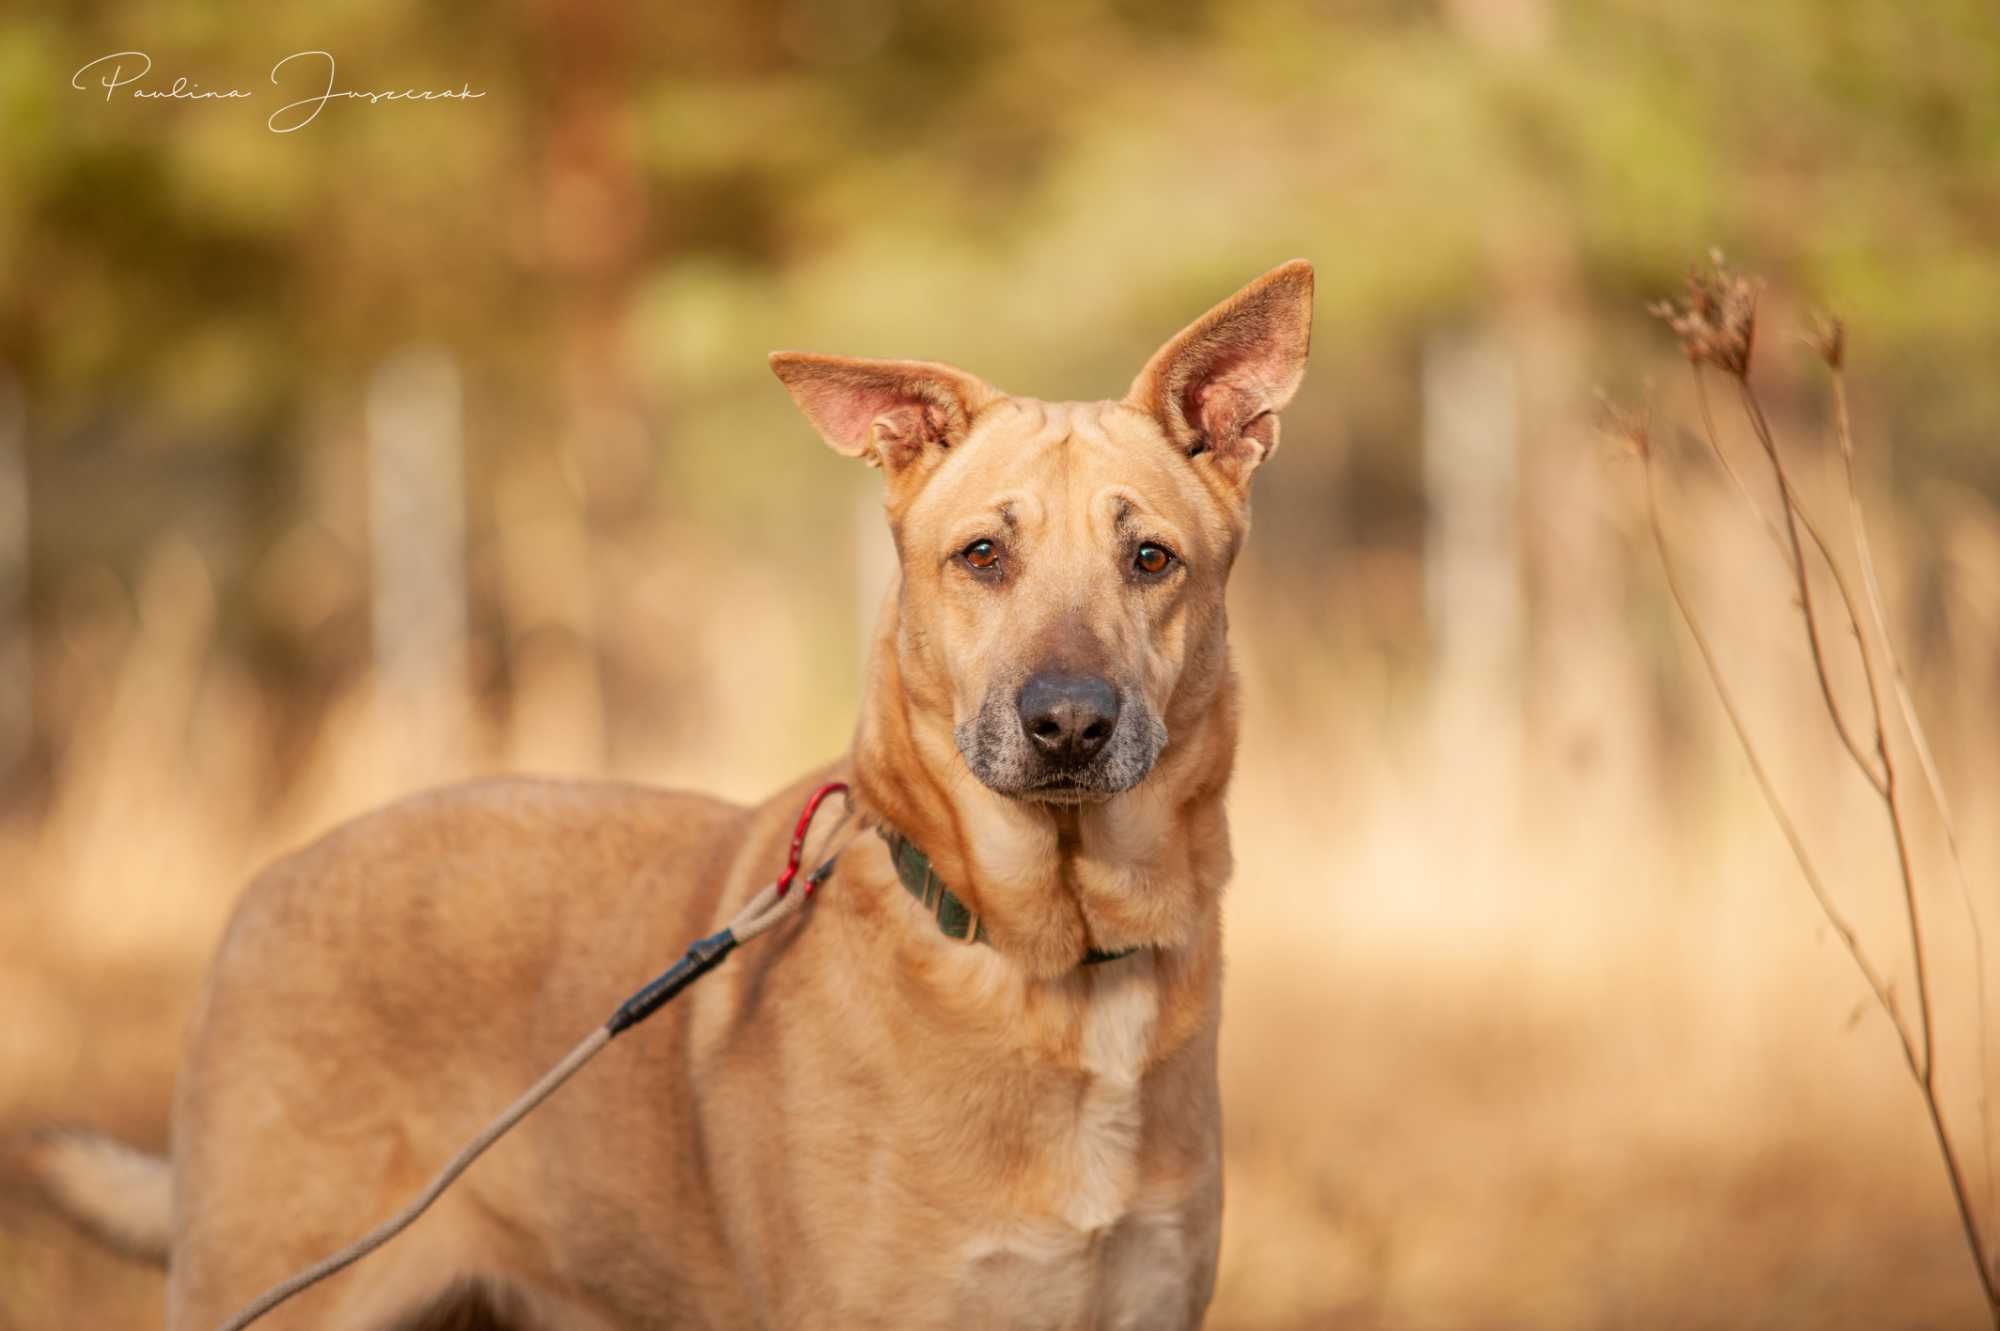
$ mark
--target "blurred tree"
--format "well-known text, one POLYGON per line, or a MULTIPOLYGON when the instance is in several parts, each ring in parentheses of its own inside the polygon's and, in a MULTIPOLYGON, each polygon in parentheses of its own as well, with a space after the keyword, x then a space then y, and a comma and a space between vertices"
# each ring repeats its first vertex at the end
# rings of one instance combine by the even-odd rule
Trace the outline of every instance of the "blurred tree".
POLYGON ((1497 309, 1583 351, 1565 380, 1620 386, 1648 372, 1637 309, 1711 242, 1850 313, 1881 376, 1865 394, 1904 456, 1989 495, 2000 494, 2000 464, 1985 443, 2000 412, 2000 268, 1990 261, 2000 213, 2000 33, 1984 0, 1905 7, 1784 0, 1753 6, 1633 0, 1316 4, 1301 0, 952 4, 937 0, 759 0, 670 13, 535 1, 412 8, 377 0, 235 20, 201 6, 37 1, 0 24, 0 356, 20 376, 34 505, 34 614, 47 616, 64 577, 93 560, 126 569, 166 526, 192 531, 221 581, 224 634, 274 669, 295 670, 308 648, 237 589, 312 513, 311 457, 355 437, 367 374, 396 347, 429 342, 452 350, 466 382, 469 539, 490 525, 490 475, 510 452, 551 450, 593 418, 640 422, 660 460, 643 512, 723 536, 757 532, 750 557, 783 563, 845 533, 852 509, 813 502, 828 487, 867 484, 812 453, 760 365, 772 345, 958 357, 1008 385, 1057 395, 1111 393, 1184 313, 1291 253, 1320 265, 1320 356, 1292 437, 1328 439, 1320 457, 1296 449, 1264 538, 1379 542, 1413 556, 1418 364, 1430 337, 1497 309), (341 87, 476 87, 481 101, 334 106, 298 134, 269 133, 274 61, 316 47, 337 53, 341 87), (99 54, 145 49, 160 87, 176 76, 254 92, 249 102, 165 103, 72 89, 71 74, 99 54))

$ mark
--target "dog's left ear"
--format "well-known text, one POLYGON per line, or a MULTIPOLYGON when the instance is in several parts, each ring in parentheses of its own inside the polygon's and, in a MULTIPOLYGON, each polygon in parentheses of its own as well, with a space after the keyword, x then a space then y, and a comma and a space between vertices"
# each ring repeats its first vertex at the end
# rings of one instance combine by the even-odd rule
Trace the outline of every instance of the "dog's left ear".
POLYGON ((871 360, 793 352, 775 352, 769 357, 772 368, 803 412, 831 446, 844 456, 857 457, 892 474, 961 441, 969 431, 974 417, 1001 394, 971 374, 941 363, 895 360, 871 360))
POLYGON ((1246 485, 1252 472, 1278 446, 1278 413, 1288 404, 1302 381, 1310 342, 1314 274, 1310 263, 1297 259, 1263 275, 1187 327, 1157 352, 1134 381, 1125 401, 1155 417, 1175 446, 1223 471, 1239 486, 1246 485))

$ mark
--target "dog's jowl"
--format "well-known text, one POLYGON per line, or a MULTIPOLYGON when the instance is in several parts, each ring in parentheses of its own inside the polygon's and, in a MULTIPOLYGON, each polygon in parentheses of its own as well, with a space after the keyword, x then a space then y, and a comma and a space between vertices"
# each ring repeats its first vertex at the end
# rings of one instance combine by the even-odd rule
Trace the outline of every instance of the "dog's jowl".
POLYGON ((1222 803, 1235 745, 1236 705, 1226 642, 1225 585, 1248 528, 1249 490, 1305 369, 1312 271, 1299 261, 1268 273, 1166 342, 1119 400, 1056 403, 1015 396, 945 364, 778 353, 773 370, 832 448, 880 469, 901 575, 880 613, 852 751, 756 808, 627 786, 501 780, 412 798, 346 825, 262 873, 239 905, 199 1004, 176 1095, 170 1160, 154 1160, 83 1135, 46 1139, 35 1162, 52 1190, 100 1231, 167 1263, 172 1331, 207 1331, 263 1289, 371 1226, 688 939, 713 932, 777 872, 803 795, 825 780, 848 780, 865 824, 812 904, 606 1053, 505 1139, 403 1237, 274 1314, 269 1326, 354 1329, 451 1323, 452 1306, 525 1328, 1198 1327, 1213 1288, 1222 1212, 1217 1050, 1221 892, 1231 864, 1222 803))

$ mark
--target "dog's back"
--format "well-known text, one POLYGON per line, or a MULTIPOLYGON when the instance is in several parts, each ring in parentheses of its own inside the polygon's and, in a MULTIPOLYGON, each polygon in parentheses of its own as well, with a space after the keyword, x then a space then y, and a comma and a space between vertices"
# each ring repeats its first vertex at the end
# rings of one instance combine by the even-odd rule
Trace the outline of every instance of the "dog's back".
MULTIPOLYGON (((142 1259, 171 1260, 170 1326, 209 1327, 272 1282, 341 1245, 423 1181, 430 1169, 705 926, 746 811, 701 797, 610 784, 498 780, 433 791, 350 822, 264 871, 241 899, 197 1008, 177 1089, 171 1162, 83 1130, 48 1133, 28 1144, 21 1159, 52 1200, 100 1239, 142 1259)), ((409 1244, 410 1254, 494 1244, 467 1206, 445 1203, 422 1223, 432 1242, 409 1244)), ((407 1282, 379 1278, 396 1255, 385 1253, 371 1282, 382 1317, 394 1315, 400 1286, 419 1289, 434 1267, 414 1263, 407 1282)))

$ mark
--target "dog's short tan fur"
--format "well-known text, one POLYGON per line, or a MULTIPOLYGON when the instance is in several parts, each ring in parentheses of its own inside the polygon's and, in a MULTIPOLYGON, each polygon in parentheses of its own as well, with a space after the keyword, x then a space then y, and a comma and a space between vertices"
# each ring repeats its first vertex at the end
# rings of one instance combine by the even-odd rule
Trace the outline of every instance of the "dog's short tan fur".
MULTIPOLYGON (((1219 1237, 1219 896, 1231 862, 1222 804, 1236 732, 1225 640, 1224 583, 1247 526, 1247 485, 1302 374, 1310 323, 1311 269, 1297 262, 1268 273, 1162 348, 1121 402, 1054 403, 1011 397, 947 366, 779 354, 773 368, 833 447, 881 466, 903 574, 880 619, 853 754, 752 809, 641 788, 504 780, 423 795, 351 823, 263 873, 241 903, 200 1002, 173 1112, 169 1328, 204 1331, 262 1289, 368 1228, 689 938, 713 931, 776 872, 803 796, 823 779, 852 780, 862 812, 908 835, 988 926, 991 947, 950 941, 899 886, 878 838, 856 839, 816 903, 623 1039, 495 1149, 424 1220, 380 1253, 272 1315, 269 1326, 359 1329, 423 1324, 422 1309, 475 1281, 524 1325, 550 1327, 1197 1327, 1210 1297, 1219 1237), (1123 690, 1126 727, 1075 789, 1025 792, 1012 700, 1032 672, 1097 672, 1123 690), (1159 579, 1133 573, 1135 544, 1164 545, 1178 561, 1159 579), (993 541, 999 570, 972 570, 959 552, 993 541), (1080 967, 1089 947, 1138 950, 1120 961, 1080 967)), ((87 1178, 110 1156, 58 1137, 39 1156, 44 1171, 78 1208, 111 1210, 87 1178)))

